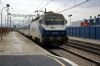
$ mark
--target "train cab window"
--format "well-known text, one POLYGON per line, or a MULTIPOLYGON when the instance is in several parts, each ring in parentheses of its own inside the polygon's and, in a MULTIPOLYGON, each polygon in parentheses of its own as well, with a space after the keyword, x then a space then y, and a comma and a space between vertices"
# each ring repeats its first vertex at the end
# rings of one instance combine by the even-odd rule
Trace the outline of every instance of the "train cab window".
POLYGON ((64 24, 64 20, 62 18, 54 17, 56 18, 52 17, 49 17, 45 19, 45 24, 50 25, 59 25, 64 24))

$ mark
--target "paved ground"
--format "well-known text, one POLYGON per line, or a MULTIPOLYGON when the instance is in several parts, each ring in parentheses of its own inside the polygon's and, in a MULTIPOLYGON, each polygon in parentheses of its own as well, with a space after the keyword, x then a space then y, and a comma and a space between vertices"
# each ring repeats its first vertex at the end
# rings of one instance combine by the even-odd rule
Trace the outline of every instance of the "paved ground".
POLYGON ((41 55, 44 54, 42 55, 49 54, 48 52, 47 52, 43 49, 28 39, 16 32, 12 32, 10 33, 6 36, 3 37, 3 40, 0 40, 0 55, 18 55, 16 54, 20 55, 18 54, 25 55, 33 55, 33 54, 37 55, 41 55))
POLYGON ((16 32, 10 32, 9 34, 3 37, 3 40, 0 40, 0 66, 72 66, 71 64, 73 64, 73 66, 77 66, 78 65, 76 65, 72 62, 67 59, 64 58, 62 59, 63 58, 56 57, 52 55, 48 52, 37 45, 31 41, 20 34, 16 32), (62 60, 64 59, 65 59, 66 60, 62 60))
POLYGON ((84 42, 92 43, 95 44, 100 45, 100 40, 90 39, 77 37, 73 37, 69 36, 69 39, 76 40, 84 42))
POLYGON ((11 56, 12 55, 9 55, 5 56, 0 56, 0 66, 61 66, 61 64, 52 59, 49 58, 45 56, 37 55, 20 55, 22 56, 17 55, 11 56))

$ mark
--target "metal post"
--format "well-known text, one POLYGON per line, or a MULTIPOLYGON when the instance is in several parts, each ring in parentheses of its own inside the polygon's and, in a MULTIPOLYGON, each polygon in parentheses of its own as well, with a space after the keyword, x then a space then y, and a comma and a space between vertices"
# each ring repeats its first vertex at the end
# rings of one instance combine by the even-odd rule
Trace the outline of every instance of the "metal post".
POLYGON ((10 17, 10 21, 9 19, 10 24, 9 27, 11 31, 11 15, 10 17))
MULTIPOLYGON (((10 6, 9 4, 6 4, 7 7, 3 7, 1 10, 1 29, 2 27, 2 17, 3 9, 4 9, 10 6)), ((2 39, 2 33, 1 34, 1 41, 2 39)), ((2 28, 1 31, 2 32, 2 28)))
POLYGON ((7 31, 8 33, 8 29, 9 25, 8 26, 9 18, 9 9, 10 5, 8 4, 6 4, 7 8, 7 31))
POLYGON ((2 13, 4 8, 5 8, 7 7, 3 7, 1 10, 1 41, 2 39, 2 13))
POLYGON ((71 25, 71 16, 70 18, 70 27, 71 25))
POLYGON ((1 41, 2 39, 2 12, 3 8, 1 11, 1 41))
POLYGON ((12 28, 14 32, 14 22, 12 22, 12 28))
POLYGON ((9 8, 7 8, 7 31, 8 33, 9 24, 8 26, 9 17, 9 13, 8 15, 9 11, 9 8))
POLYGON ((70 16, 70 27, 71 25, 71 18, 72 14, 68 15, 69 18, 70 16))
POLYGON ((5 18, 5 25, 4 23, 5 29, 5 37, 6 35, 6 15, 5 18))

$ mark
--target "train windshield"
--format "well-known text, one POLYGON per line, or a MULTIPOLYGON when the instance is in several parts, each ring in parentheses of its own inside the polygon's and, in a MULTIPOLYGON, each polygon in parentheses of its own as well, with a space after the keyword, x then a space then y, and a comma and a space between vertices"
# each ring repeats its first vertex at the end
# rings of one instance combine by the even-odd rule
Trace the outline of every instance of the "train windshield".
POLYGON ((63 17, 53 16, 47 16, 49 17, 45 17, 45 24, 50 25, 63 25, 64 24, 64 20, 63 17))

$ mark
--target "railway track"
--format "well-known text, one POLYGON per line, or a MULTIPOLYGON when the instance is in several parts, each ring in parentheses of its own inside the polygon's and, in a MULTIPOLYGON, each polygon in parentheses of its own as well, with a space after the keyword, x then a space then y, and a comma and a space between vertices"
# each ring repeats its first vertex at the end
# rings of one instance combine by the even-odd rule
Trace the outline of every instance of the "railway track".
POLYGON ((99 66, 100 64, 100 50, 98 46, 95 46, 90 44, 88 45, 89 44, 80 43, 73 41, 69 41, 68 44, 61 46, 57 48, 53 48, 49 49, 50 48, 44 48, 53 54, 64 57, 68 58, 73 61, 77 63, 78 64, 80 65, 78 66, 99 66), (78 57, 79 59, 76 61, 76 60, 78 57), (79 61, 81 62, 78 62, 79 61))
POLYGON ((71 46, 84 50, 94 53, 98 55, 100 55, 100 45, 90 43, 82 42, 77 41, 69 40, 67 45, 71 46))
POLYGON ((63 46, 65 47, 59 47, 64 51, 69 52, 80 57, 85 59, 89 61, 97 64, 98 65, 100 65, 100 56, 90 52, 82 50, 75 48, 67 46, 63 46), (66 48, 67 48, 67 49, 66 50, 66 48))

